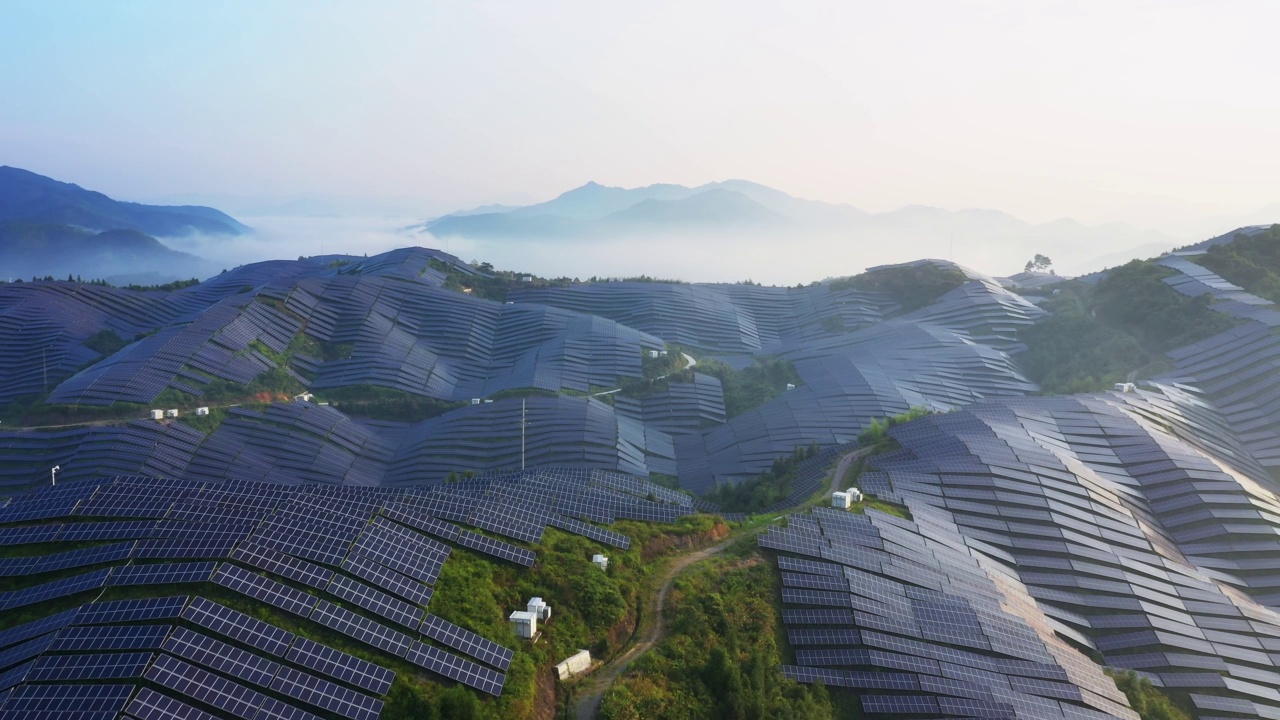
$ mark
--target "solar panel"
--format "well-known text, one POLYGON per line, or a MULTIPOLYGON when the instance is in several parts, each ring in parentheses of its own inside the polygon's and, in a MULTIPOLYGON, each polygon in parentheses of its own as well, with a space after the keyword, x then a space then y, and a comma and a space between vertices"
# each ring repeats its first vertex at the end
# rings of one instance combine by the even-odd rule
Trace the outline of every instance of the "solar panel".
POLYGON ((154 563, 131 565, 115 568, 108 581, 109 586, 173 584, 207 582, 212 576, 218 564, 213 561, 170 563, 154 563))
POLYGON ((66 523, 57 528, 57 540, 61 542, 76 542, 149 538, 156 527, 156 520, 145 521, 87 522, 66 523))
POLYGON ((353 720, 376 720, 380 714, 383 706, 382 701, 285 666, 272 683, 272 690, 353 720))
POLYGON ((173 655, 256 685, 266 687, 280 667, 278 663, 185 628, 177 628, 164 644, 163 650, 173 655))
POLYGON ((3 708, 3 715, 8 717, 59 718, 74 718, 78 720, 113 720, 124 708, 134 690, 135 685, 103 684, 86 685, 74 684, 54 684, 50 685, 22 685, 13 690, 3 708))
POLYGON ((377 648, 401 657, 407 653, 412 638, 327 601, 321 599, 310 618, 330 628, 377 648))
POLYGON ((304 667, 370 692, 376 695, 385 695, 390 688, 395 677, 395 672, 340 651, 305 638, 299 638, 286 656, 288 660, 304 667))
POLYGON ((361 536, 352 550, 352 554, 363 555, 372 559, 383 565, 432 585, 452 548, 407 530, 396 531, 389 529, 390 523, 384 520, 384 526, 373 525, 361 536))
POLYGON ((157 650, 173 628, 168 625, 137 625, 135 626, 73 626, 61 629, 50 647, 50 651, 61 652, 144 650, 157 650))
POLYGON ((130 600, 100 601, 84 604, 78 610, 68 611, 74 613, 72 624, 81 625, 139 622, 180 617, 188 600, 188 596, 173 596, 130 600))
POLYGON ((0 673, 0 707, 2 707, 5 699, 7 699, 7 691, 16 685, 23 682, 34 665, 36 661, 31 661, 24 664, 13 667, 0 673))
POLYGON ((364 556, 353 555, 347 557, 342 564, 343 569, 385 590, 408 600, 417 605, 427 605, 434 591, 422 583, 385 567, 364 556))
POLYGON ((428 613, 420 628, 421 632, 428 637, 446 646, 465 653, 504 671, 509 667, 514 651, 436 616, 428 613))
POLYGON ((55 635, 51 633, 11 646, 0 653, 0 668, 5 668, 30 659, 46 651, 54 641, 55 635))
POLYGON ((36 660, 26 679, 29 682, 53 682, 73 680, 94 681, 101 680, 139 678, 150 663, 153 656, 151 652, 137 653, 84 654, 74 655, 45 655, 36 660))
POLYGON ((230 589, 292 613, 307 617, 316 602, 316 597, 230 564, 222 563, 214 575, 213 581, 230 589))
POLYGON ((139 720, 217 720, 215 716, 197 709, 180 701, 160 693, 150 688, 143 687, 129 704, 125 712, 139 720))
POLYGON ((443 676, 494 696, 500 696, 506 676, 491 669, 431 646, 415 641, 410 649, 406 659, 411 662, 443 676))
POLYGON ((9 610, 100 588, 105 584, 112 568, 104 568, 28 588, 0 593, 0 610, 9 610))
POLYGON ((547 520, 549 525, 625 550, 629 549, 631 542, 629 537, 620 533, 593 525, 576 519, 553 514, 547 520))
POLYGON ((139 541, 132 557, 139 559, 160 559, 171 560, 191 558, 212 559, 227 558, 236 543, 235 539, 225 538, 203 539, 177 538, 165 538, 139 541))
POLYGON ((166 654, 161 654, 144 676, 147 680, 174 691, 178 695, 191 698, 235 716, 249 719, 266 698, 262 694, 166 654))
POLYGON ((26 544, 35 544, 53 541, 63 526, 57 525, 36 525, 32 526, 21 526, 0 528, 0 546, 16 546, 26 544))
POLYGON ((422 609, 370 587, 347 576, 338 575, 328 589, 329 593, 341 599, 379 615, 405 627, 416 629, 423 613, 422 609))
POLYGON ((322 720, 317 716, 274 698, 268 698, 252 720, 322 720))
POLYGON ((293 634, 283 629, 202 597, 196 597, 183 613, 182 617, 187 620, 216 633, 276 656, 283 657, 294 638, 293 634))
POLYGON ((53 631, 72 623, 77 615, 78 609, 70 609, 63 612, 9 628, 0 633, 0 648, 4 648, 53 631))
POLYGON ((333 571, 264 546, 253 541, 240 544, 233 554, 233 558, 277 575, 306 584, 319 589, 324 589, 333 578, 333 571))
POLYGON ((381 511, 385 516, 414 528, 431 534, 449 541, 455 540, 459 530, 457 526, 416 510, 405 504, 390 504, 381 511))
POLYGON ((456 541, 464 547, 474 550, 527 567, 532 567, 536 559, 536 555, 531 551, 469 531, 461 530, 456 541))

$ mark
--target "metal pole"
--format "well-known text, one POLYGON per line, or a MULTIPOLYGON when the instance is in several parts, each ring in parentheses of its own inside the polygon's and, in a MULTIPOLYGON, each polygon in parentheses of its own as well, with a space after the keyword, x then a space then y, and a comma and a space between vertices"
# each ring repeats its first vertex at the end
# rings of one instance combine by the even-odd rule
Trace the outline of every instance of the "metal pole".
POLYGON ((525 430, 526 426, 526 400, 522 399, 521 435, 521 471, 525 470, 525 440, 526 434, 525 430))
POLYGON ((56 473, 60 470, 60 466, 54 466, 51 470, 51 484, 56 487, 56 473))

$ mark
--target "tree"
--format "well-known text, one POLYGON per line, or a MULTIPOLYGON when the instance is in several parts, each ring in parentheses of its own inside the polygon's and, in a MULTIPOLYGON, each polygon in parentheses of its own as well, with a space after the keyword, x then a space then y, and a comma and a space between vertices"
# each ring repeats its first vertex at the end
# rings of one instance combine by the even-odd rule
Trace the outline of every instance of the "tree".
POLYGON ((1024 268, 1025 272, 1039 271, 1040 272, 1048 271, 1052 265, 1052 260, 1048 257, 1042 254, 1036 254, 1032 260, 1027 262, 1024 268))

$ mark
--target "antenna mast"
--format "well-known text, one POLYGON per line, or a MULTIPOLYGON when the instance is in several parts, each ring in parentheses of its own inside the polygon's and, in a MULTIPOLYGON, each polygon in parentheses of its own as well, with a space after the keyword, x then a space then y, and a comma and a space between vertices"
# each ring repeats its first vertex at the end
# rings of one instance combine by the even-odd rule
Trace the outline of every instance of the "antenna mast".
POLYGON ((525 456, 526 420, 526 399, 522 399, 522 413, 520 425, 521 429, 521 471, 525 470, 525 456))

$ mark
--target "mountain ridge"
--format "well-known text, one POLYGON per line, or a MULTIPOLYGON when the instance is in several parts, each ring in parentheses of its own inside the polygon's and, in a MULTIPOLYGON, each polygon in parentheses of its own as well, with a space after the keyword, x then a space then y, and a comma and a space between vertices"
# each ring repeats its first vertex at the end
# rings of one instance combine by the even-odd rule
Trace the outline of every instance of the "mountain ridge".
POLYGON ((115 200, 100 192, 85 189, 78 185, 60 181, 26 170, 9 166, 0 166, 0 220, 19 220, 75 226, 102 231, 120 229, 136 230, 152 236, 178 236, 196 233, 219 235, 242 235, 250 229, 217 209, 200 206, 158 206, 115 200))
POLYGON ((442 216, 407 228, 441 238, 456 237, 489 240, 623 238, 648 233, 737 237, 752 233, 777 236, 780 241, 809 237, 881 247, 911 247, 919 255, 934 255, 956 246, 980 247, 988 262, 957 258, 975 266, 985 265, 992 275, 1015 270, 1036 253, 1056 258, 1060 271, 1075 274, 1101 269, 1090 265, 1094 259, 1119 254, 1131 248, 1174 247, 1182 243, 1175 236, 1118 223, 1090 226, 1066 216, 1046 223, 1030 223, 1005 212, 987 208, 948 209, 920 204, 907 205, 888 212, 870 213, 852 205, 806 200, 752 181, 731 179, 694 186, 657 184, 636 188, 611 187, 592 181, 540 203, 492 212, 469 211, 442 216), (742 198, 732 202, 717 193, 731 193, 742 198))

